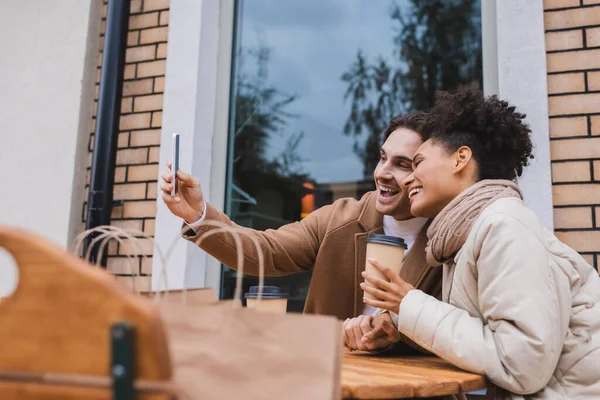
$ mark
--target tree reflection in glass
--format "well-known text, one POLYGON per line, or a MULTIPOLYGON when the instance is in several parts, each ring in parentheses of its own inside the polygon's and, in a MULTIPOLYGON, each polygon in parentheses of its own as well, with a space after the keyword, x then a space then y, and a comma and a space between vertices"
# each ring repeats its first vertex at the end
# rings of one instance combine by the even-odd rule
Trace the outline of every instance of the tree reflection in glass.
POLYGON ((374 62, 370 62, 362 50, 358 50, 355 60, 341 78, 348 85, 344 97, 351 102, 351 110, 344 126, 344 133, 351 135, 367 134, 366 140, 356 140, 354 150, 363 162, 365 178, 371 175, 378 161, 383 131, 392 117, 400 113, 432 107, 436 91, 453 89, 460 84, 476 83, 482 86, 481 12, 479 0, 412 0, 401 5, 397 2, 391 7, 390 16, 395 26, 393 39, 394 49, 394 59, 388 59, 378 56, 374 62))
MULTIPOLYGON (((482 81, 480 0, 400 0, 393 2, 382 0, 257 0, 239 1, 237 21, 238 38, 231 107, 233 122, 229 132, 231 151, 227 206, 230 217, 239 224, 261 230, 280 226, 303 218, 313 210, 343 197, 359 197, 374 188, 372 174, 379 157, 381 135, 391 117, 400 113, 430 107, 436 90, 453 88, 458 84, 482 81)), ((280 286, 291 293, 289 311, 301 311, 310 281, 310 273, 269 279, 268 283, 280 286)), ((235 272, 224 268, 222 297, 231 298, 235 272)), ((244 282, 245 290, 257 280, 249 276, 244 282)))

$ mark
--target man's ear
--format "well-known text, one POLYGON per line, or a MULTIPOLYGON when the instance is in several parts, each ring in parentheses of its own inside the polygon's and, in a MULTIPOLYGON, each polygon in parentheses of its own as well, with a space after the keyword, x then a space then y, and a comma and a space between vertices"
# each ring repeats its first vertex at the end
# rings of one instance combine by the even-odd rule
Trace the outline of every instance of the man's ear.
POLYGON ((459 173, 463 171, 469 164, 473 156, 472 150, 467 146, 461 146, 454 154, 455 161, 455 165, 454 172, 459 173))

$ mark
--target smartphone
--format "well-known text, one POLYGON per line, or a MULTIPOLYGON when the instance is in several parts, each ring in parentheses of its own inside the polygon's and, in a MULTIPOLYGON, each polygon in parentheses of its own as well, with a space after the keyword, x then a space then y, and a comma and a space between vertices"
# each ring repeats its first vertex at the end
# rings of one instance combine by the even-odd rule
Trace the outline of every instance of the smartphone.
POLYGON ((178 191, 178 181, 176 177, 176 173, 179 169, 179 153, 180 137, 179 133, 172 133, 172 156, 171 160, 172 160, 171 170, 173 177, 172 183, 173 187, 171 193, 172 197, 176 195, 178 191))

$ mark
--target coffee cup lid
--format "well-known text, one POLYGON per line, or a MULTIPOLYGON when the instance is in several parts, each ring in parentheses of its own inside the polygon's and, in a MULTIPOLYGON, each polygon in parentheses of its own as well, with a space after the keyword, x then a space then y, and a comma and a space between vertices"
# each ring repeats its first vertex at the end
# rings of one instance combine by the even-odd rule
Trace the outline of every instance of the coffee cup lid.
POLYGON ((405 242, 403 238, 388 235, 378 234, 372 234, 367 237, 366 242, 369 243, 387 244, 399 247, 407 248, 407 244, 405 242))
MULTIPOLYGON (((264 286, 263 291, 262 298, 267 299, 288 299, 288 293, 282 292, 280 288, 276 286, 264 286)), ((249 288, 249 292, 245 294, 245 298, 254 299, 258 297, 259 286, 253 286, 249 288)))

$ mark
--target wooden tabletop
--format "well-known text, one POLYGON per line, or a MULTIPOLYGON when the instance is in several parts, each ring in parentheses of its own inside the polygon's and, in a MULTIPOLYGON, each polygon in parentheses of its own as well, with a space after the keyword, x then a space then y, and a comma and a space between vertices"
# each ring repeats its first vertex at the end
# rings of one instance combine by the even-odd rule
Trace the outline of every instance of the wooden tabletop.
POLYGON ((482 376, 464 371, 436 357, 429 356, 385 357, 384 355, 376 356, 366 353, 355 352, 344 354, 341 377, 342 389, 342 398, 347 399, 392 399, 420 397, 442 396, 482 389, 486 387, 486 379, 482 376))

